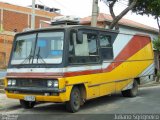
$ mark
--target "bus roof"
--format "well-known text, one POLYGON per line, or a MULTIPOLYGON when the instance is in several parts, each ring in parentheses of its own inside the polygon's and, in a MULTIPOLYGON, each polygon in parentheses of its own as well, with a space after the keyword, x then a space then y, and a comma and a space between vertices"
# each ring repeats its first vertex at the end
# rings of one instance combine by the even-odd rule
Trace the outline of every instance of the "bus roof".
POLYGON ((88 26, 84 25, 56 25, 58 26, 53 26, 45 28, 41 28, 33 30, 31 30, 23 32, 18 33, 15 35, 28 34, 26 33, 38 32, 50 30, 60 30, 67 29, 65 30, 69 29, 67 30, 74 29, 76 30, 83 29, 98 30, 102 32, 106 32, 115 33, 129 35, 136 35, 140 36, 151 37, 149 35, 145 34, 137 34, 139 33, 135 34, 122 33, 117 30, 113 30, 101 28, 88 26))
POLYGON ((115 30, 111 30, 102 28, 87 26, 81 25, 58 25, 56 26, 44 28, 41 28, 33 30, 26 31, 18 33, 15 35, 28 33, 37 32, 49 30, 53 30, 56 29, 54 30, 59 29, 78 29, 76 30, 81 29, 87 29, 98 30, 103 31, 114 32, 118 33, 119 32, 115 30))

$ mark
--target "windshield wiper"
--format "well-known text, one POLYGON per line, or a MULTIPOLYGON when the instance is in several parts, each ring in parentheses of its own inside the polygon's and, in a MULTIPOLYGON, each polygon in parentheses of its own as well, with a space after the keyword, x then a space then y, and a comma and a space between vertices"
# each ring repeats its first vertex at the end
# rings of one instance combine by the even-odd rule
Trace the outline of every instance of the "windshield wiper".
POLYGON ((38 53, 36 55, 37 59, 37 63, 38 63, 39 57, 40 59, 46 66, 46 63, 42 57, 41 58, 40 51, 40 46, 38 49, 38 53))
POLYGON ((20 66, 24 64, 29 60, 29 64, 30 62, 33 57, 32 52, 32 47, 29 55, 29 56, 24 59, 18 66, 20 66))

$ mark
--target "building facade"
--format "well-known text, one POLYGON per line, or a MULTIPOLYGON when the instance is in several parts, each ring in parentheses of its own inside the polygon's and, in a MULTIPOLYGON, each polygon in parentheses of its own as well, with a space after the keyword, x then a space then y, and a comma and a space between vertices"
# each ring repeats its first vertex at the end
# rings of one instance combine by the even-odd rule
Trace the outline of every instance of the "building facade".
MULTIPOLYGON (((26 28, 30 28, 31 26, 31 17, 32 9, 28 7, 23 7, 10 4, 6 3, 0 2, 0 68, 4 68, 7 66, 11 50, 12 46, 13 38, 16 32, 21 32, 26 28)), ((35 28, 37 28, 41 27, 41 21, 49 21, 55 17, 56 16, 60 15, 61 14, 51 11, 53 12, 37 9, 39 8, 36 8, 35 15, 35 28)))

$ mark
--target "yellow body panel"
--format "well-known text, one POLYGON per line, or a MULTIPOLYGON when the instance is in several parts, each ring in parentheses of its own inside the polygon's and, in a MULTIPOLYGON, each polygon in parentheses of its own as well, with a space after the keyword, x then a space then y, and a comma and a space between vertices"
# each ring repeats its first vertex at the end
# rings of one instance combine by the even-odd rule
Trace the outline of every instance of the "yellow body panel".
MULTIPOLYGON (((90 99, 110 94, 121 91, 124 88, 130 83, 150 65, 153 63, 153 53, 151 43, 150 43, 142 49, 121 64, 117 67, 116 67, 110 72, 98 73, 96 74, 82 75, 70 77, 59 78, 59 89, 66 88, 66 92, 58 94, 60 95, 58 96, 43 96, 35 95, 37 101, 45 101, 58 102, 62 102, 69 101, 70 99, 70 94, 73 86, 79 84, 84 84, 86 91, 86 99, 90 99)), ((10 98, 20 99, 24 99, 25 94, 13 94, 6 92, 6 95, 10 98)), ((7 80, 5 80, 5 84, 7 87, 7 80)))
POLYGON ((127 85, 135 78, 144 70, 150 65, 154 62, 153 59, 153 53, 151 48, 151 44, 148 44, 148 45, 139 51, 125 62, 124 62, 120 65, 110 72, 101 73, 89 75, 80 76, 70 77, 66 78, 67 83, 70 84, 82 83, 86 83, 86 84, 88 88, 87 95, 87 99, 89 99, 109 94, 120 91, 127 85))

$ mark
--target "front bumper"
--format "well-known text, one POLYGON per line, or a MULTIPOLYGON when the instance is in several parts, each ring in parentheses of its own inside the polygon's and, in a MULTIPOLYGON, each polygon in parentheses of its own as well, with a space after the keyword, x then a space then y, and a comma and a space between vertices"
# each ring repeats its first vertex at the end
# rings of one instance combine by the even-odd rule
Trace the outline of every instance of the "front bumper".
MULTIPOLYGON (((68 101, 66 100, 64 95, 54 96, 50 96, 38 95, 34 95, 36 100, 36 102, 64 102, 68 101)), ((7 97, 10 98, 15 99, 24 100, 24 97, 28 95, 22 94, 16 94, 10 93, 6 93, 7 97)))
POLYGON ((61 89, 55 88, 44 88, 30 87, 17 87, 9 86, 4 89, 7 91, 14 91, 27 92, 32 92, 36 93, 34 92, 43 93, 49 92, 54 93, 61 93, 66 92, 66 89, 65 88, 61 89))
POLYGON ((9 87, 5 87, 7 97, 10 98, 24 100, 24 97, 30 95, 35 96, 36 100, 36 101, 45 102, 64 102, 69 101, 66 98, 66 89, 64 88, 65 89, 51 88, 43 88, 27 87, 28 88, 22 87, 17 87, 7 86, 9 87), (35 94, 38 93, 49 93, 47 92, 52 93, 59 93, 58 96, 50 95, 48 96, 35 94), (8 91, 16 91, 21 92, 23 93, 11 93, 8 91), (28 94, 22 92, 29 92, 27 93, 28 94))

